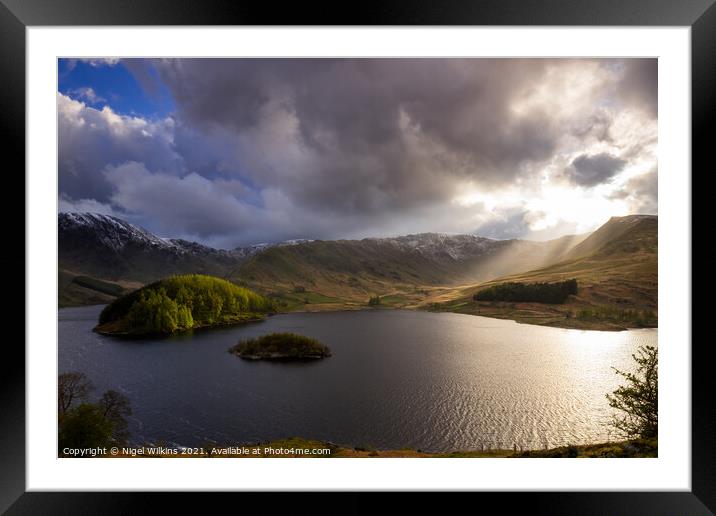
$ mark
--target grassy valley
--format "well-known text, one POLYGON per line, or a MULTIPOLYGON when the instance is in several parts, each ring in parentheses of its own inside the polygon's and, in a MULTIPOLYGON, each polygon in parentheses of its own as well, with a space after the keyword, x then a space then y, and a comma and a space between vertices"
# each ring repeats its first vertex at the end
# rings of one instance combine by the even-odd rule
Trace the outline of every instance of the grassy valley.
POLYGON ((59 306, 107 303, 141 286, 182 271, 217 276, 269 299, 276 311, 323 311, 402 308, 448 311, 517 320, 521 322, 573 328, 610 330, 657 325, 657 243, 658 221, 656 216, 614 217, 591 234, 567 236, 547 242, 499 241, 464 235, 421 234, 387 239, 369 238, 361 240, 304 241, 289 245, 268 246, 250 254, 215 250, 187 242, 163 240, 117 219, 94 221, 92 231, 116 230, 117 224, 124 233, 110 235, 111 246, 100 247, 109 239, 95 235, 84 242, 81 237, 91 230, 85 226, 67 228, 61 241, 59 284, 59 306), (559 304, 523 300, 477 299, 482 293, 509 283, 533 284, 562 282, 573 278, 578 284, 578 291, 559 304))
POLYGON ((371 295, 393 293, 409 293, 420 285, 437 285, 447 281, 459 271, 456 265, 448 263, 436 263, 417 253, 411 253, 390 245, 367 241, 316 241, 297 246, 272 248, 251 258, 236 270, 230 279, 285 301, 284 308, 290 310, 350 309, 364 307, 371 295))
POLYGON ((109 303, 118 297, 143 286, 138 282, 133 282, 124 280, 116 282, 107 281, 90 276, 75 273, 65 269, 59 269, 58 274, 58 304, 60 308, 67 307, 109 303))
POLYGON ((547 267, 499 278, 479 284, 464 286, 435 295, 420 304, 421 308, 510 319, 526 323, 582 329, 617 330, 632 327, 657 326, 658 318, 657 236, 658 222, 656 217, 624 217, 612 219, 570 252, 568 259, 547 267), (510 282, 536 283, 541 282, 554 283, 574 278, 578 282, 578 292, 562 304, 552 304, 527 302, 481 301, 474 300, 475 294, 492 287, 510 282))
POLYGON ((250 257, 227 276, 230 280, 277 299, 282 310, 314 311, 365 308, 370 297, 378 295, 384 300, 380 307, 413 307, 448 287, 479 281, 553 262, 555 258, 563 256, 574 243, 583 241, 584 235, 564 237, 547 242, 511 241, 488 241, 484 248, 468 249, 458 256, 444 252, 426 252, 423 248, 404 245, 402 239, 409 239, 411 235, 394 239, 372 239, 305 242, 301 245, 274 247, 250 257))

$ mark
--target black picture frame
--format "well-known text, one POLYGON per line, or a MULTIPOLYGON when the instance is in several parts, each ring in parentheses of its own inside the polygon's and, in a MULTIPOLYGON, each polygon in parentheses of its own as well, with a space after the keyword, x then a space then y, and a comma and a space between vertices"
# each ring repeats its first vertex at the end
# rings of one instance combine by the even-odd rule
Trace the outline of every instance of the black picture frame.
MULTIPOLYGON (((0 131, 7 155, 14 157, 14 169, 7 168, 7 175, 14 174, 13 196, 23 200, 25 160, 25 31, 28 26, 95 25, 302 25, 458 25, 687 26, 691 28, 692 72, 692 168, 704 173, 712 169, 710 129, 714 124, 714 106, 716 95, 716 0, 538 0, 503 0, 443 2, 381 2, 356 4, 353 10, 342 4, 284 4, 279 8, 271 3, 210 0, 197 1, 181 0, 0 0, 0 131)), ((692 346, 692 488, 691 492, 483 493, 479 496, 513 509, 517 503, 532 511, 554 514, 713 514, 716 510, 716 425, 714 421, 716 383, 709 358, 709 339, 692 346)), ((12 514, 124 514, 165 510, 168 498, 178 499, 186 511, 198 506, 206 509, 205 502, 175 494, 25 492, 25 352, 14 339, 7 339, 1 363, 0 510, 12 514)), ((26 270, 25 252, 18 244, 11 257, 2 257, 7 270, 26 270)), ((343 512, 371 510, 373 503, 353 494, 343 512)), ((17 219, 18 206, 13 208, 14 242, 24 242, 24 230, 17 219)), ((272 504, 282 503, 282 497, 272 496, 272 504)), ((673 345, 691 346, 690 341, 673 345)), ((421 495, 413 499, 423 504, 421 495)))

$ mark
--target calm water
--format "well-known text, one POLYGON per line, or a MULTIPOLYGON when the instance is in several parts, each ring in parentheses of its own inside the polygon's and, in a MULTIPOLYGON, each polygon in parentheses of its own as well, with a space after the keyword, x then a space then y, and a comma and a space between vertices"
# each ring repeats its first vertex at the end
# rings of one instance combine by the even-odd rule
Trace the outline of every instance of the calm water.
POLYGON ((631 355, 640 344, 657 345, 657 330, 606 332, 554 329, 468 315, 406 311, 375 311, 277 315, 262 323, 228 329, 210 330, 161 340, 125 341, 92 333, 102 306, 62 309, 59 313, 59 371, 83 371, 95 383, 97 398, 105 389, 115 389, 129 396, 134 412, 130 425, 133 441, 198 445, 210 442, 227 445, 299 436, 349 445, 430 450, 480 449, 481 445, 534 448, 607 440, 609 434, 603 423, 610 410, 604 395, 621 383, 609 366, 632 369, 631 355), (333 357, 314 363, 246 362, 226 352, 237 340, 276 331, 291 331, 320 339, 332 348, 333 357))

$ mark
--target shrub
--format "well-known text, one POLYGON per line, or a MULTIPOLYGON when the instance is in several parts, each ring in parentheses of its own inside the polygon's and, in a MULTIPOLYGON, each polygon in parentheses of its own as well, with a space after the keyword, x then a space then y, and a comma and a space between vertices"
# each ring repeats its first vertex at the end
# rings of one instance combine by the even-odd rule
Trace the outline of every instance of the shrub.
POLYGON ((128 398, 119 392, 112 390, 106 391, 97 403, 90 403, 85 401, 93 388, 91 383, 83 373, 74 372, 59 374, 58 381, 58 449, 60 453, 65 448, 87 448, 104 447, 124 444, 129 436, 128 427, 126 418, 132 413, 128 398))
POLYGON ((626 437, 648 439, 658 437, 658 349, 652 346, 641 346, 636 354, 631 355, 637 364, 636 373, 624 372, 614 368, 615 372, 625 378, 627 383, 606 396, 611 407, 620 412, 613 416, 610 424, 626 437))

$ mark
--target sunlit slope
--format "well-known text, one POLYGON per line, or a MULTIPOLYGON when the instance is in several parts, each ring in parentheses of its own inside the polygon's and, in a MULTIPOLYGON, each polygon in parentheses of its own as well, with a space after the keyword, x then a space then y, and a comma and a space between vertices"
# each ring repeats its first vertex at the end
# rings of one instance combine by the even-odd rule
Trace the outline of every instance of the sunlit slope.
POLYGON ((653 254, 657 254, 658 217, 649 215, 633 215, 622 217, 613 217, 605 224, 595 231, 580 243, 574 246, 566 255, 565 259, 574 259, 597 254, 602 257, 620 254, 638 253, 642 251, 653 254))
POLYGON ((290 302, 305 300, 305 305, 341 302, 365 304, 371 295, 389 296, 389 305, 409 305, 424 299, 433 287, 462 285, 520 271, 525 271, 546 263, 553 263, 557 257, 564 256, 574 243, 582 240, 584 236, 568 236, 548 242, 503 241, 431 234, 423 234, 390 239, 372 239, 304 242, 299 245, 272 248, 253 256, 239 266, 230 276, 233 281, 255 288, 263 293, 279 295, 290 302), (440 238, 445 240, 433 246, 431 240, 440 238), (464 238, 468 243, 460 245, 459 239, 464 238))
POLYGON ((570 258, 552 265, 527 272, 504 276, 497 279, 440 293, 424 301, 421 305, 438 309, 516 319, 521 321, 563 326, 614 329, 621 327, 639 326, 635 320, 656 314, 658 307, 658 220, 656 216, 629 216, 613 218, 568 253, 570 258), (527 283, 563 281, 574 277, 578 283, 578 294, 569 298, 568 302, 562 305, 547 305, 536 303, 475 302, 472 297, 478 291, 492 285, 508 282, 522 282, 527 283))

